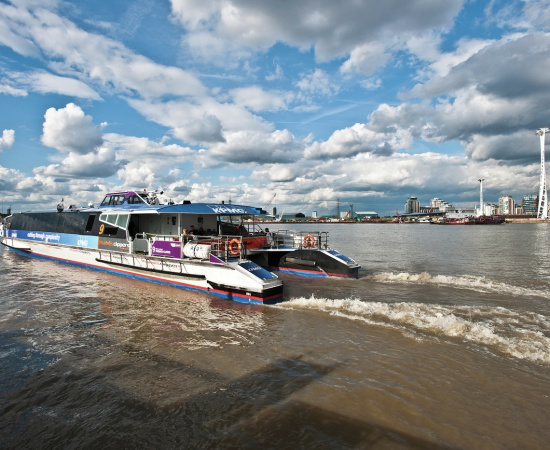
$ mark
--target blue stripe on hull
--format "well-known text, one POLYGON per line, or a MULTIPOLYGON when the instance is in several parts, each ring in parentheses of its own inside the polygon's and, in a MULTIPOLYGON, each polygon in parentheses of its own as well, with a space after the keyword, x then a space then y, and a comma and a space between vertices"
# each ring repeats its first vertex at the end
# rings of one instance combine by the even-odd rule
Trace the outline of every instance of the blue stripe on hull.
POLYGON ((289 268, 277 267, 270 267, 271 270, 277 270, 283 273, 287 273, 292 274, 309 277, 328 277, 329 275, 323 272, 321 272, 305 270, 289 268))
POLYGON ((275 270, 279 271, 283 273, 287 273, 307 277, 317 277, 322 278, 332 276, 332 277, 351 278, 358 278, 358 274, 357 272, 351 275, 349 275, 338 273, 331 273, 314 271, 284 267, 269 267, 269 270, 275 270))
POLYGON ((278 300, 282 300, 282 295, 277 295, 263 299, 216 289, 200 287, 178 282, 165 280, 155 277, 151 277, 114 269, 110 269, 66 259, 53 257, 31 252, 24 251, 8 246, 9 250, 19 255, 25 256, 29 256, 34 258, 57 262, 78 267, 83 267, 103 272, 125 276, 131 278, 173 286, 183 289, 209 293, 226 299, 249 304, 264 304, 268 302, 274 302, 278 300))

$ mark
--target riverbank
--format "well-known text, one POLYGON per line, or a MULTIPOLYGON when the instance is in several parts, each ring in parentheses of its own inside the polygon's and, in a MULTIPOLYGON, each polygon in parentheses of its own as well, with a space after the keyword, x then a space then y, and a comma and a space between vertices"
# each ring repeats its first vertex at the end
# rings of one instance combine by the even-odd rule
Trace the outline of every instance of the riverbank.
POLYGON ((537 218, 506 218, 506 223, 527 223, 531 224, 544 223, 550 223, 550 221, 537 218))

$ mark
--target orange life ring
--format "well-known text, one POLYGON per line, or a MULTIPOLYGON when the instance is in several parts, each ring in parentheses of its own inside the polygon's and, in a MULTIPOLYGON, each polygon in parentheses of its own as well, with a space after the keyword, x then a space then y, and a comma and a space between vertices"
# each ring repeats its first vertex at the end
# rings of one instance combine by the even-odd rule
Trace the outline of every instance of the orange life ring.
POLYGON ((105 224, 101 224, 99 229, 99 233, 100 235, 103 234, 105 226, 103 225, 105 224))
POLYGON ((229 243, 229 251, 231 254, 232 255, 238 255, 240 254, 241 246, 239 239, 233 238, 229 243))
POLYGON ((304 247, 313 247, 315 244, 315 239, 311 234, 307 234, 304 238, 304 247))

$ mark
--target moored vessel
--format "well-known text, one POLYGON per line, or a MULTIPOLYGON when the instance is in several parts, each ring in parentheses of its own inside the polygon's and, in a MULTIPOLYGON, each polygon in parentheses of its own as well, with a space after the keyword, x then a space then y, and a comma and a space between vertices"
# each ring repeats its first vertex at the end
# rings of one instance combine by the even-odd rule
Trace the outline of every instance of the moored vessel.
POLYGON ((493 216, 475 216, 453 217, 444 217, 437 221, 433 221, 432 224, 443 225, 491 225, 504 224, 506 221, 504 216, 491 215, 493 216))

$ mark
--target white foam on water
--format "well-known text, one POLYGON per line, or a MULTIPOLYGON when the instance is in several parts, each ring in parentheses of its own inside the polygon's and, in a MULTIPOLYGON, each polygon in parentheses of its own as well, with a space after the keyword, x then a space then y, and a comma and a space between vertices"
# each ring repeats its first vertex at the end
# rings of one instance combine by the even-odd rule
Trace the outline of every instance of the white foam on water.
POLYGON ((406 272, 398 273, 385 272, 378 274, 366 276, 367 279, 383 283, 401 283, 424 284, 432 284, 440 286, 448 286, 456 288, 468 289, 480 292, 499 293, 520 296, 531 296, 548 298, 550 295, 550 286, 546 289, 532 289, 518 286, 498 281, 490 280, 483 276, 460 275, 458 276, 432 275, 427 272, 423 272, 419 274, 411 274, 406 272))
POLYGON ((536 313, 518 312, 500 307, 485 307, 451 306, 410 302, 389 303, 364 301, 352 298, 342 299, 317 298, 313 295, 309 298, 297 298, 280 304, 280 307, 295 309, 310 309, 324 311, 332 315, 365 322, 370 324, 417 332, 425 336, 456 338, 483 346, 493 351, 517 358, 550 365, 550 318, 536 313))

